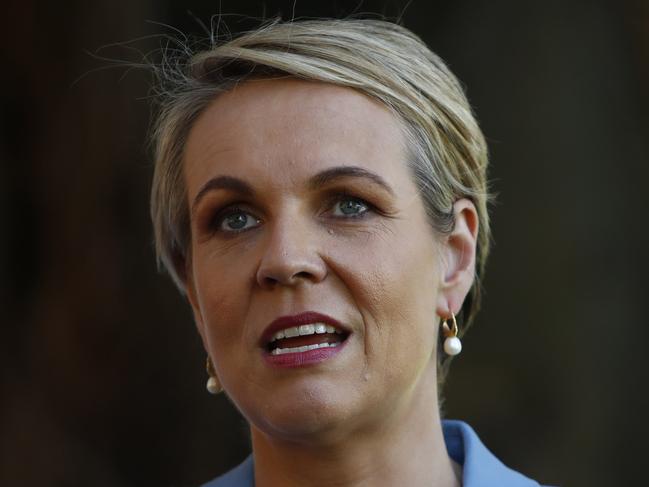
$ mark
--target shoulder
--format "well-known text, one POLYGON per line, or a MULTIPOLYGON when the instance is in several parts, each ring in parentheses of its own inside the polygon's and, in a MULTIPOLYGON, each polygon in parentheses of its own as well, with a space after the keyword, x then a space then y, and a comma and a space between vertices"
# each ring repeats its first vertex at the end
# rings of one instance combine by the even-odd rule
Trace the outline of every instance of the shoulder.
POLYGON ((488 487, 492 486, 507 487, 541 487, 539 483, 505 466, 481 441, 473 429, 467 424, 461 421, 451 420, 444 420, 443 425, 444 438, 449 455, 452 459, 462 466, 464 487, 488 487))
POLYGON ((249 455, 243 462, 233 469, 203 485, 200 487, 254 487, 254 468, 252 455, 249 455))

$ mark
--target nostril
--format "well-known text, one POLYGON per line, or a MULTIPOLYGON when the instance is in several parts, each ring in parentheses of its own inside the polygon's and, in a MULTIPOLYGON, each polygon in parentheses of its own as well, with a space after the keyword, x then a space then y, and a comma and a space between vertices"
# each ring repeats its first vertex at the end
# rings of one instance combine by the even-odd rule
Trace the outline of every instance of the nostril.
POLYGON ((309 272, 303 271, 286 277, 272 276, 263 276, 263 283, 271 287, 276 285, 282 283, 286 285, 297 284, 299 281, 312 279, 312 276, 309 272))
POLYGON ((280 281, 279 279, 271 275, 267 275, 263 276, 259 276, 258 280, 260 284, 267 286, 272 287, 279 283, 280 281))

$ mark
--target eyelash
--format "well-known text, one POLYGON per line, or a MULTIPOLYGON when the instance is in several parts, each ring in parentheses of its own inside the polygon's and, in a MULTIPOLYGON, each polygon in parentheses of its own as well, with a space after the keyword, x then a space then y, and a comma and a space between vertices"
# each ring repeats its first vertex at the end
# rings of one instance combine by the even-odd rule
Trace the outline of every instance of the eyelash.
MULTIPOLYGON (((252 228, 244 228, 240 230, 223 230, 221 227, 226 219, 231 216, 239 214, 245 214, 258 222, 262 221, 251 212, 245 209, 237 204, 233 204, 218 212, 211 221, 210 228, 216 233, 229 234, 234 235, 245 232, 252 228)), ((327 208, 331 211, 336 204, 345 201, 353 201, 359 203, 366 208, 360 213, 347 216, 337 216, 331 217, 337 220, 344 220, 359 219, 367 217, 369 213, 376 213, 378 212, 376 207, 362 198, 357 197, 347 193, 339 193, 331 196, 327 202, 327 208)))
POLYGON ((331 209, 336 205, 334 204, 344 201, 353 201, 362 204, 365 208, 363 211, 357 214, 346 216, 337 216, 333 218, 346 220, 349 219, 357 219, 366 217, 368 212, 377 212, 376 208, 368 202, 362 198, 357 197, 347 193, 338 193, 333 195, 328 199, 327 207, 331 209))
POLYGON ((210 228, 216 233, 221 233, 236 234, 246 232, 247 228, 239 230, 223 230, 221 227, 227 218, 239 214, 244 214, 255 219, 257 223, 261 220, 256 217, 253 213, 235 204, 233 204, 218 212, 210 222, 210 228))

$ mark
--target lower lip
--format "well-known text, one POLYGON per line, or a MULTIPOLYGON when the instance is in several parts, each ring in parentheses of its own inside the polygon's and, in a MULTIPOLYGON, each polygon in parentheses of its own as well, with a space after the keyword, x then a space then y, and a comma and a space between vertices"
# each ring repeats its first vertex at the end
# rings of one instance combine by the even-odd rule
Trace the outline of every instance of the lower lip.
POLYGON ((344 347, 347 341, 347 339, 335 347, 330 347, 310 350, 303 352, 288 353, 279 355, 273 355, 267 352, 264 355, 265 360, 271 365, 276 367, 291 368, 295 368, 313 365, 323 362, 330 359, 341 351, 344 347))

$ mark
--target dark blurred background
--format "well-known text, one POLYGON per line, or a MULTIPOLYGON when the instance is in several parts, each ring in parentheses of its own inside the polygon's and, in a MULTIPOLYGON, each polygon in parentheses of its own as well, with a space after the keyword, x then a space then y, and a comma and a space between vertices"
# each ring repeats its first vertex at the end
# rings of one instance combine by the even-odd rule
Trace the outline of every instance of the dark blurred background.
MULTIPOLYGON (((148 211, 151 159, 144 141, 149 119, 149 75, 139 70, 103 69, 111 64, 95 56, 137 61, 139 55, 128 46, 146 51, 159 47, 161 41, 144 37, 171 31, 151 20, 200 35, 199 23, 218 13, 262 17, 342 16, 367 11, 399 18, 442 56, 465 84, 492 150, 491 178, 499 199, 493 210, 495 244, 487 272, 485 307, 464 342, 466 351, 454 362, 446 392, 446 416, 467 420, 505 463, 545 483, 590 487, 644 484, 649 376, 646 304, 649 156, 649 2, 640 0, 602 1, 304 1, 95 0, 59 2, 3 1, 0 154, 0 486, 194 486, 238 463, 249 452, 245 424, 223 396, 215 398, 205 393, 204 355, 187 306, 166 277, 156 273, 148 211), (108 45, 143 38, 127 46, 108 45)), ((232 32, 255 26, 255 22, 229 15, 222 18, 232 32)))

